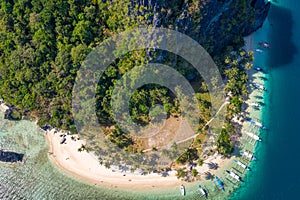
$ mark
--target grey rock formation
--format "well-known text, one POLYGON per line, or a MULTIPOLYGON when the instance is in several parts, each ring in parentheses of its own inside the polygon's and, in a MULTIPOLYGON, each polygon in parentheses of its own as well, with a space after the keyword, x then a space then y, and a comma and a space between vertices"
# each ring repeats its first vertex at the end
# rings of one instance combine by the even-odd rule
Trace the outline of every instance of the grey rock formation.
POLYGON ((162 27, 175 29, 190 36, 205 46, 208 51, 212 52, 221 48, 229 44, 237 42, 240 38, 240 36, 246 36, 257 30, 262 26, 270 8, 270 2, 266 3, 265 0, 188 0, 190 1, 182 0, 139 0, 132 3, 144 6, 153 13, 148 20, 148 23, 156 27, 162 27))

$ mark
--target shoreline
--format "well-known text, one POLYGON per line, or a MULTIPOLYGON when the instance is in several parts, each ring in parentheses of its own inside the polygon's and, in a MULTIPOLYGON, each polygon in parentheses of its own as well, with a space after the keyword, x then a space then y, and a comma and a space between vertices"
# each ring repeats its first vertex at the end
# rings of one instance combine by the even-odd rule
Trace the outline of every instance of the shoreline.
MULTIPOLYGON (((99 186, 103 186, 112 188, 131 189, 150 189, 178 187, 182 184, 187 184, 189 183, 176 178, 176 171, 174 170, 170 171, 168 176, 166 177, 156 173, 152 173, 145 175, 129 172, 120 172, 115 165, 110 168, 112 169, 108 169, 104 166, 99 164, 96 156, 92 152, 88 153, 86 151, 78 152, 78 149, 81 145, 86 143, 82 140, 72 140, 71 137, 76 135, 66 135, 66 144, 60 144, 61 137, 59 135, 64 134, 61 132, 54 133, 53 129, 46 132, 46 138, 49 145, 49 151, 48 156, 52 163, 65 173, 80 180, 99 186)), ((222 169, 222 166, 229 160, 224 158, 220 155, 214 155, 207 158, 202 166, 196 168, 200 174, 204 174, 208 172, 218 171, 222 169), (215 163, 220 167, 216 170, 209 169, 208 163, 215 163)))
MULTIPOLYGON (((80 148, 82 144, 86 144, 84 140, 80 140, 72 141, 71 136, 78 137, 75 135, 66 135, 66 144, 60 144, 61 137, 58 135, 68 133, 65 131, 54 133, 55 128, 49 131, 43 131, 45 137, 49 148, 48 158, 51 162, 50 163, 64 175, 69 176, 77 181, 82 181, 88 184, 92 184, 98 186, 111 188, 135 190, 136 189, 151 191, 160 189, 171 188, 178 188, 178 192, 180 184, 191 185, 200 184, 209 187, 214 186, 213 181, 204 179, 205 173, 209 172, 224 179, 225 170, 229 169, 234 165, 233 160, 240 157, 232 155, 230 158, 222 158, 222 156, 217 154, 210 156, 204 160, 204 164, 201 166, 196 168, 200 175, 200 180, 189 182, 182 181, 177 179, 175 170, 169 172, 169 176, 165 177, 156 173, 152 173, 145 175, 141 175, 136 173, 126 172, 124 177, 124 172, 119 172, 114 165, 110 170, 99 164, 97 157, 91 153, 87 153, 86 151, 78 152, 78 148, 80 148), (216 163, 218 166, 217 170, 209 169, 208 163, 216 163)), ((248 94, 248 98, 245 104, 249 104, 247 110, 243 110, 243 112, 250 112, 249 116, 251 116, 251 112, 255 112, 253 108, 249 106, 250 102, 254 100, 257 93, 264 95, 260 91, 254 90, 248 94)), ((249 80, 248 85, 250 88, 251 81, 263 74, 252 69, 249 72, 249 80)), ((241 132, 250 124, 246 121, 241 123, 241 132)), ((250 40, 250 46, 246 44, 244 48, 248 50, 252 49, 253 42, 250 40)), ((228 190, 235 187, 235 185, 227 185, 227 181, 225 181, 228 190)), ((243 135, 239 139, 244 146, 243 135)), ((260 116, 261 118, 263 109, 259 109, 260 116)), ((212 196, 219 195, 222 193, 216 194, 212 191, 212 196)), ((243 174, 243 178, 248 175, 248 172, 243 174)), ((227 192, 222 194, 223 196, 227 195, 227 192)), ((0 107, 6 104, 2 103, 0 107)), ((250 162, 248 166, 252 166, 250 162)))
MULTIPOLYGON (((49 145, 50 152, 48 156, 52 163, 62 171, 69 175, 85 182, 104 187, 127 189, 148 189, 167 188, 178 187, 182 184, 190 184, 187 182, 177 179, 175 170, 170 171, 168 177, 162 177, 162 175, 155 173, 144 175, 128 172, 119 172, 114 165, 112 169, 108 169, 101 165, 99 163, 96 156, 91 153, 87 153, 86 151, 78 152, 78 149, 81 145, 86 143, 82 140, 75 141, 71 140, 71 135, 66 136, 66 144, 60 144, 60 139, 59 135, 65 133, 61 132, 54 134, 53 129, 46 132, 46 138, 49 145)), ((196 167, 197 170, 201 176, 208 172, 222 176, 224 175, 225 170, 233 166, 233 160, 237 158, 234 154, 229 158, 222 158, 222 155, 216 154, 205 159, 203 165, 196 167), (208 164, 210 163, 216 163, 219 167, 215 170, 209 169, 208 164)), ((249 112, 250 117, 254 109, 249 105, 254 99, 254 95, 256 95, 258 91, 253 89, 248 95, 248 99, 243 103, 249 107, 242 112, 249 112)), ((245 39, 245 47, 246 51, 253 50, 252 34, 245 39)), ((255 73, 253 69, 248 72, 249 78, 248 87, 250 87, 251 81, 261 75, 260 71, 255 73)), ((243 132, 247 127, 248 121, 241 122, 237 122, 241 127, 240 131, 243 132)), ((243 134, 240 138, 240 142, 244 145, 243 134)), ((262 116, 262 109, 259 109, 259 115, 262 116)), ((241 177, 245 177, 249 173, 244 173, 241 177)), ((202 178, 199 182, 205 182, 202 178)), ((254 152, 256 144, 252 151, 254 152)))

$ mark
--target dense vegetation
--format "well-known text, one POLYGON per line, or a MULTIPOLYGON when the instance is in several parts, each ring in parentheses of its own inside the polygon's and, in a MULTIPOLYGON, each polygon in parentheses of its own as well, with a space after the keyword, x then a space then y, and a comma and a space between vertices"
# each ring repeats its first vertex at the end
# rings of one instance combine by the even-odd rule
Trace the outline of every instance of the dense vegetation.
MULTIPOLYGON (((77 71, 88 53, 94 49, 101 41, 126 29, 149 24, 148 18, 154 17, 152 11, 142 6, 134 5, 128 0, 97 1, 83 0, 2 0, 0 6, 0 96, 9 104, 13 105, 23 115, 27 115, 38 120, 39 125, 49 124, 76 133, 71 112, 71 106, 72 90, 77 71)), ((226 91, 231 93, 232 97, 227 118, 227 123, 236 114, 240 112, 243 96, 247 94, 246 82, 247 76, 244 69, 251 67, 248 63, 252 59, 252 55, 242 50, 237 56, 229 53, 234 50, 238 50, 243 45, 241 37, 237 35, 231 46, 225 47, 213 55, 215 60, 227 82, 226 91)), ((112 117, 110 105, 111 96, 115 81, 133 67, 152 60, 146 60, 145 51, 141 50, 129 53, 112 64, 107 70, 99 82, 97 90, 97 113, 99 120, 104 126, 113 125, 114 121, 112 117)), ((160 110, 149 111, 154 104, 162 104, 168 116, 180 116, 178 101, 168 89, 155 85, 147 85, 137 90, 132 97, 130 103, 130 113, 135 121, 144 125, 150 123, 152 118, 159 114, 160 110)), ((210 100, 206 86, 200 76, 193 79, 201 111, 199 131, 210 118, 210 100)), ((109 135, 109 139, 121 148, 133 149, 134 140, 116 128, 109 135)), ((223 130, 218 141, 218 150, 225 155, 231 154, 232 145, 223 130)), ((198 158, 198 151, 192 147, 177 159, 178 163, 186 163, 198 158)), ((179 57, 173 66, 185 76, 189 76, 194 71, 179 57)), ((175 4, 172 10, 162 10, 168 17, 170 23, 165 26, 171 29, 175 19, 171 17, 180 13, 175 4)), ((192 5, 189 11, 200 24, 200 10, 194 11, 192 5)), ((171 158, 176 159, 177 153, 171 150, 163 152, 171 158)), ((211 53, 213 48, 209 45, 213 38, 207 40, 207 44, 203 44, 211 53)), ((169 63, 171 58, 167 56, 163 62, 169 63)), ((238 23, 234 21, 232 26, 228 26, 228 30, 238 23)), ((189 1, 193 6, 197 1, 189 1)), ((105 161, 106 166, 113 162, 105 161)), ((21 117, 16 112, 14 117, 21 117)))

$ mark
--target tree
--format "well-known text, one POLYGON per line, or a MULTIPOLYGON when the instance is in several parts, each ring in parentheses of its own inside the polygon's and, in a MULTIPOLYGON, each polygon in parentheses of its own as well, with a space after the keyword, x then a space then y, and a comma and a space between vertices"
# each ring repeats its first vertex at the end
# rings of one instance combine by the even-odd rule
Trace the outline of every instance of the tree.
POLYGON ((109 161, 105 161, 104 164, 105 168, 110 169, 111 165, 109 161))
POLYGON ((217 149, 219 153, 225 156, 229 156, 233 151, 234 150, 233 148, 233 144, 230 140, 229 136, 226 130, 227 129, 222 129, 222 130, 218 138, 217 143, 217 149))
POLYGON ((176 172, 176 176, 179 180, 181 178, 185 178, 187 175, 187 173, 184 169, 180 168, 176 170, 177 174, 176 172))
POLYGON ((191 172, 192 176, 195 177, 198 175, 198 172, 194 167, 191 172))
POLYGON ((77 23, 73 31, 72 36, 72 40, 74 41, 78 41, 78 40, 83 44, 89 44, 93 39, 93 33, 90 27, 91 27, 91 22, 82 20, 77 23))
POLYGON ((201 166, 203 165, 204 161, 202 159, 198 159, 198 165, 201 166))
POLYGON ((192 162, 194 160, 198 159, 197 150, 198 149, 190 148, 185 151, 184 152, 179 158, 177 158, 176 162, 180 164, 183 164, 188 162, 192 162))

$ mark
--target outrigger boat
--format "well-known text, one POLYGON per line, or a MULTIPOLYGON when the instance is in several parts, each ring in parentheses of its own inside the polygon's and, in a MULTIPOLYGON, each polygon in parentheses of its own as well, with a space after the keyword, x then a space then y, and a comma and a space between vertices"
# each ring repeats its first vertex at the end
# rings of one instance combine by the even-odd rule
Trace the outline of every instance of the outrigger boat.
POLYGON ((255 126, 256 126, 262 129, 266 129, 266 127, 260 123, 255 121, 251 119, 248 119, 249 122, 255 126))
POLYGON ((201 196, 199 197, 203 197, 203 195, 206 199, 207 198, 207 194, 205 190, 199 185, 198 184, 198 189, 200 192, 201 196))
POLYGON ((263 50, 257 48, 257 49, 254 50, 257 52, 262 53, 263 51, 263 50))
POLYGON ((257 71, 263 71, 263 69, 259 67, 255 67, 253 68, 257 71))
POLYGON ((257 103, 251 103, 248 105, 255 107, 259 107, 259 104, 257 103))
POLYGON ((254 155, 248 152, 244 151, 245 152, 240 152, 241 155, 246 157, 247 158, 251 160, 256 160, 256 156, 255 158, 254 155))
POLYGON ((229 175, 235 179, 240 182, 244 182, 243 181, 238 175, 231 171, 227 170, 226 171, 229 175))
POLYGON ((267 42, 261 42, 257 43, 262 47, 270 49, 268 48, 271 48, 270 44, 267 42))
POLYGON ((247 135, 257 141, 262 141, 258 136, 250 132, 246 132, 247 135))
POLYGON ((216 176, 216 182, 217 184, 216 185, 218 189, 222 189, 224 192, 225 188, 224 190, 224 185, 222 181, 216 176))
POLYGON ((255 83, 251 84, 254 85, 252 86, 258 89, 260 89, 266 91, 268 90, 262 85, 255 83))
POLYGON ((184 196, 185 196, 186 192, 185 190, 185 186, 183 185, 180 186, 181 195, 184 196))
POLYGON ((237 160, 234 160, 235 163, 241 167, 246 170, 250 170, 248 166, 247 166, 241 162, 237 160))

